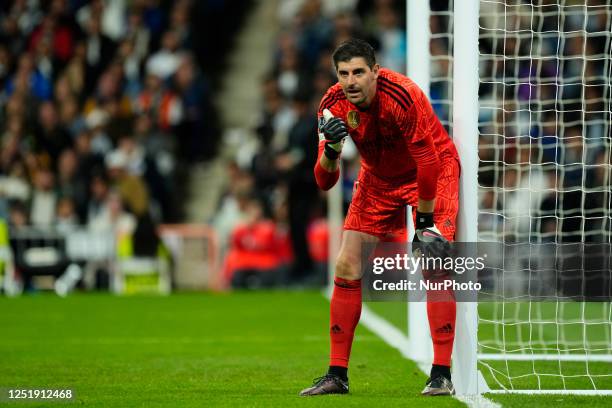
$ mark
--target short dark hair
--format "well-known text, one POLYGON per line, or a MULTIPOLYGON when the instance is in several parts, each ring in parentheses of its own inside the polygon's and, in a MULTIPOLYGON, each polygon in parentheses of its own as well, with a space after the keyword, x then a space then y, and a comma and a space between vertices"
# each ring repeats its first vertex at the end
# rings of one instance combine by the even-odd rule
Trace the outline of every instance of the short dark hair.
POLYGON ((333 62, 336 69, 338 68, 338 62, 347 62, 356 57, 363 57, 367 64, 371 69, 376 63, 375 53, 372 46, 368 43, 360 39, 353 38, 341 43, 335 50, 332 55, 333 62))

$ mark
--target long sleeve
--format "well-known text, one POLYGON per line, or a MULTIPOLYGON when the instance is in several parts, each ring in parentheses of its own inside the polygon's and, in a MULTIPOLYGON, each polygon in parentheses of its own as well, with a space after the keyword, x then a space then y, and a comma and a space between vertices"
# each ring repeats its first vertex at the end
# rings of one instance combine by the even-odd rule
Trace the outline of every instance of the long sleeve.
POLYGON ((318 148, 318 154, 314 169, 314 173, 317 185, 322 190, 326 191, 330 189, 335 185, 339 178, 339 169, 333 172, 326 171, 321 165, 320 160, 323 154, 325 141, 320 141, 318 148))
POLYGON ((436 123, 431 123, 431 117, 427 114, 428 110, 414 105, 409 113, 407 111, 406 122, 413 125, 409 125, 405 128, 411 128, 411 138, 409 146, 409 150, 416 164, 417 170, 417 181, 419 198, 426 200, 431 200, 436 197, 437 183, 440 170, 440 162, 434 142, 432 133, 436 123))
POLYGON ((410 151, 417 165, 417 181, 419 198, 426 200, 431 200, 435 198, 440 168, 440 162, 432 138, 430 134, 426 134, 419 140, 410 144, 410 151))

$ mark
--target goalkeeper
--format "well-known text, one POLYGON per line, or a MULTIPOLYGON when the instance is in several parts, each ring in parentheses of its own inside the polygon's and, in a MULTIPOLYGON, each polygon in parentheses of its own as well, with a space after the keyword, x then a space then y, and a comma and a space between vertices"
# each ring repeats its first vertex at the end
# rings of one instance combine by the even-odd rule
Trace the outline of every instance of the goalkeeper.
MULTIPOLYGON (((314 171, 318 187, 329 190, 339 179, 339 160, 345 138, 350 135, 361 156, 361 169, 354 187, 352 201, 345 220, 341 247, 336 261, 333 293, 330 310, 330 331, 331 349, 328 373, 315 381, 312 386, 302 391, 299 395, 316 395, 348 392, 348 364, 355 329, 361 315, 361 244, 406 240, 406 204, 415 207, 415 241, 434 244, 454 238, 458 203, 459 159, 453 143, 436 116, 425 94, 407 77, 379 66, 376 62, 373 48, 363 40, 351 39, 338 46, 333 55, 338 82, 330 88, 322 99, 318 112, 319 126, 319 153, 314 171)), ((433 303, 429 292, 427 310, 434 352, 433 365, 423 395, 454 395, 450 372, 451 356, 454 341, 456 306, 452 294, 443 301, 433 303)))

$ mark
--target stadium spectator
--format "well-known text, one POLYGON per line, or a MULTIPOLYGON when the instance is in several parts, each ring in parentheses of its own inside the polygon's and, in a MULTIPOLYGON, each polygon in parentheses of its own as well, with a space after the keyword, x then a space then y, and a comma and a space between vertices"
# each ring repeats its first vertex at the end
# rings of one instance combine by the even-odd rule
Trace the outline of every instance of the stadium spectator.
POLYGON ((43 227, 50 227, 54 222, 57 202, 58 198, 55 190, 55 178, 53 173, 48 169, 41 168, 36 172, 34 179, 34 188, 32 194, 30 216, 29 218, 34 226, 43 227))
POLYGON ((128 13, 126 33, 125 37, 133 42, 135 52, 139 60, 142 61, 148 56, 151 37, 151 32, 144 22, 142 9, 134 6, 128 13))
POLYGON ((76 228, 79 224, 79 222, 75 207, 74 201, 69 197, 63 197, 58 200, 57 206, 55 223, 55 227, 61 232, 68 232, 76 228))
POLYGON ((157 257, 160 243, 160 239, 156 230, 156 226, 154 220, 146 213, 137 218, 137 222, 133 234, 132 238, 133 246, 133 255, 137 257, 157 257))
POLYGON ((25 165, 22 160, 19 159, 12 162, 8 171, 6 172, 3 171, 4 175, 0 177, 0 194, 10 201, 12 200, 24 203, 29 200, 32 188, 27 177, 27 173, 25 165))
POLYGON ((189 0, 178 0, 175 4, 170 16, 170 20, 169 24, 170 28, 176 33, 180 47, 184 49, 190 49, 193 45, 193 34, 189 22, 189 0))
POLYGON ((3 173, 7 173, 14 162, 19 159, 24 138, 23 134, 24 130, 24 125, 21 117, 17 116, 10 116, 6 122, 6 128, 0 140, 2 140, 2 148, 0 154, 0 169, 3 173))
POLYGON ((223 258, 226 255, 229 244, 230 236, 235 227, 246 218, 246 210, 248 201, 252 193, 254 181, 252 177, 245 171, 240 169, 238 165, 234 162, 230 162, 227 166, 227 171, 229 178, 228 188, 221 198, 214 217, 211 222, 217 234, 220 250, 220 254, 223 258))
MULTIPOLYGON (((82 130, 86 129, 86 123, 84 117, 80 114, 78 102, 75 96, 70 93, 61 98, 59 104, 59 118, 60 124, 70 135, 72 142, 76 139, 82 130)), ((66 78, 64 76, 63 81, 57 83, 63 83, 69 86, 66 78)))
POLYGON ((34 98, 41 100, 49 100, 52 95, 52 85, 51 81, 36 69, 32 55, 29 53, 25 53, 20 56, 15 74, 6 84, 6 91, 9 96, 15 94, 26 100, 30 100, 34 98))
POLYGON ((215 116, 209 102, 209 88, 191 53, 183 53, 180 58, 178 67, 173 78, 175 88, 183 106, 184 118, 178 130, 180 140, 176 143, 180 149, 179 155, 193 161, 202 158, 209 158, 214 156, 217 136, 214 129, 216 129, 215 116))
POLYGON ((125 152, 120 150, 116 150, 111 152, 104 158, 113 188, 119 193, 122 201, 125 205, 126 209, 137 216, 140 216, 149 210, 150 196, 146 185, 141 178, 129 172, 129 160, 125 152))
POLYGON ((112 59, 115 52, 116 44, 108 37, 101 32, 101 28, 100 15, 96 14, 92 14, 89 19, 85 27, 85 31, 86 35, 85 39, 86 48, 85 59, 86 63, 85 88, 88 93, 93 89, 97 79, 112 59))
POLYGON ((47 161, 53 169, 57 169, 57 161, 62 151, 70 147, 72 143, 70 136, 66 130, 62 127, 55 103, 47 101, 40 105, 37 125, 34 133, 36 146, 34 151, 40 156, 44 156, 43 160, 47 161))
POLYGON ((52 46, 51 39, 47 37, 43 37, 38 43, 33 50, 33 56, 35 64, 36 70, 48 81, 52 82, 55 73, 57 69, 52 52, 52 46))
POLYGON ((317 132, 317 124, 309 94, 302 90, 294 97, 293 109, 297 116, 297 120, 289 132, 287 147, 276 156, 276 167, 279 172, 284 175, 284 180, 287 185, 289 229, 295 261, 292 266, 290 275, 293 280, 298 281, 312 275, 314 266, 307 240, 307 234, 308 226, 311 221, 318 197, 318 190, 311 170, 316 160, 316 146, 313 142, 313 137, 317 132))
POLYGON ((101 24, 101 30, 104 35, 115 41, 124 36, 125 27, 124 23, 126 11, 127 2, 123 0, 106 1, 102 0, 93 0, 88 4, 80 8, 76 16, 83 29, 85 29, 92 16, 100 16, 101 24))
POLYGON ((12 63, 12 57, 9 51, 5 45, 0 42, 0 89, 4 89, 5 83, 9 75, 12 63))
POLYGON ((165 135, 158 131, 154 130, 153 119, 149 114, 144 113, 136 116, 133 128, 133 135, 140 145, 145 148, 146 153, 159 162, 164 161, 164 155, 173 150, 172 140, 165 135))
POLYGON ((80 102, 84 96, 86 81, 87 70, 86 61, 87 45, 81 38, 75 45, 74 53, 66 65, 62 73, 67 79, 71 90, 80 102))
POLYGON ((112 141, 106 132, 106 128, 109 118, 107 113, 101 109, 95 109, 88 113, 85 119, 89 134, 91 147, 91 151, 95 154, 103 156, 111 150, 113 146, 112 141))
POLYGON ((57 192, 60 197, 69 197, 83 205, 86 200, 86 185, 77 172, 79 166, 78 162, 78 158, 74 150, 70 148, 67 148, 61 154, 58 163, 57 192))
POLYGON ((134 233, 137 222, 136 217, 126 210, 122 199, 119 193, 111 190, 107 194, 106 199, 102 205, 101 211, 89 221, 89 228, 94 231, 113 231, 117 237, 128 236, 134 233))
POLYGON ((141 70, 142 58, 137 52, 135 45, 135 40, 132 38, 126 38, 119 43, 118 49, 116 57, 118 63, 122 65, 125 82, 125 95, 132 99, 136 98, 141 89, 142 79, 141 70))
POLYGON ((29 219, 26 206, 22 201, 17 200, 9 203, 8 225, 12 229, 18 229, 29 225, 29 219))
MULTIPOLYGON (((150 194, 154 204, 160 208, 154 208, 154 213, 159 217, 159 211, 164 215, 160 218, 166 219, 170 218, 171 204, 170 192, 172 183, 171 180, 165 179, 158 167, 156 160, 147 154, 143 146, 139 145, 133 137, 129 136, 123 136, 119 141, 117 149, 112 153, 122 155, 125 159, 127 164, 126 169, 128 173, 144 181, 150 194)), ((166 165, 166 172, 172 173, 172 165, 166 165)))
MULTIPOLYGON (((40 50, 41 44, 49 52, 48 56, 55 59, 60 63, 65 63, 73 52, 74 42, 73 33, 70 24, 66 15, 62 14, 63 10, 57 8, 63 6, 59 5, 56 7, 52 7, 51 12, 47 14, 42 18, 42 22, 36 27, 30 36, 29 43, 29 51, 35 53, 40 50)), ((55 5, 60 2, 54 1, 55 5)))
POLYGON ((257 197, 251 197, 246 204, 246 217, 244 223, 239 224, 232 232, 229 251, 225 260, 224 273, 225 279, 230 282, 233 288, 247 288, 251 289, 263 287, 271 287, 277 284, 282 278, 280 268, 282 264, 282 259, 278 252, 277 232, 274 222, 264 216, 264 210, 262 202, 257 197))
POLYGON ((380 57, 381 65, 398 72, 405 72, 406 64, 406 34, 400 25, 400 20, 396 11, 388 5, 382 5, 376 10, 377 26, 374 30, 374 35, 380 45, 379 53, 380 57))
POLYGON ((102 224, 98 220, 103 219, 106 209, 106 205, 110 191, 109 183, 104 173, 92 175, 89 187, 90 191, 90 199, 88 205, 86 218, 87 224, 90 228, 102 224))
POLYGON ((143 91, 139 95, 136 107, 137 113, 145 113, 157 119, 154 124, 163 132, 169 132, 171 128, 178 125, 183 119, 183 108, 180 100, 174 92, 164 86, 164 80, 163 75, 165 66, 161 73, 154 70, 160 67, 151 67, 147 66, 147 74, 143 91))
POLYGON ((149 57, 146 63, 147 71, 165 80, 172 76, 176 71, 180 62, 179 47, 180 43, 179 34, 172 30, 168 30, 163 34, 161 42, 161 49, 149 57))

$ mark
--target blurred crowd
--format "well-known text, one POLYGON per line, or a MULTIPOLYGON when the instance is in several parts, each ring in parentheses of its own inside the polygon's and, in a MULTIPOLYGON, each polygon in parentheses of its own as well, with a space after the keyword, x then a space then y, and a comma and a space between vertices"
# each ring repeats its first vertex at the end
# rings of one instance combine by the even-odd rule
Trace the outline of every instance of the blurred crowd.
POLYGON ((479 227, 483 238, 496 240, 560 242, 610 242, 612 235, 612 216, 610 209, 612 134, 610 123, 610 56, 612 19, 608 2, 599 0, 589 3, 589 8, 570 4, 562 8, 554 4, 532 5, 520 2, 505 11, 498 5, 485 5, 481 8, 480 127, 479 152, 481 160, 479 179, 481 187, 481 214, 479 227))
POLYGON ((174 198, 180 194, 182 163, 201 159, 210 143, 205 138, 212 136, 206 131, 210 92, 194 54, 194 34, 190 20, 194 5, 191 0, 164 1, 156 0, 13 0, 0 3, 0 215, 12 226, 27 225, 64 228, 85 224, 94 229, 114 227, 132 233, 142 218, 155 223, 179 220, 182 201, 174 198))
MULTIPOLYGON (((317 111, 319 102, 327 89, 337 81, 331 55, 337 45, 352 37, 365 38, 376 48, 379 62, 384 66, 404 73, 406 63, 405 2, 392 0, 358 1, 287 0, 279 3, 277 16, 281 29, 275 41, 271 70, 261 81, 262 107, 254 130, 257 136, 256 144, 242 146, 229 167, 230 181, 228 190, 219 203, 219 211, 214 221, 226 258, 224 276, 234 287, 267 286, 278 284, 321 284, 326 281, 327 243, 326 203, 314 180, 313 170, 317 155, 317 111)), ((358 157, 354 147, 346 146, 343 153, 345 208, 350 203, 353 182, 358 170, 358 157)))
MULTIPOLYGON (((149 232, 153 223, 181 221, 184 194, 181 181, 188 164, 215 157, 219 131, 211 97, 225 66, 223 58, 252 3, 246 0, 237 3, 214 0, 13 0, 0 3, 0 215, 12 226, 55 226, 60 229, 85 224, 94 230, 110 227, 132 234, 142 221, 149 232)), ((588 8, 568 5, 560 19, 556 5, 515 3, 502 14, 497 3, 485 3, 481 9, 480 52, 480 230, 484 239, 571 241, 610 239, 610 158, 611 154, 609 60, 611 18, 604 0, 593 0, 588 8)), ((328 230, 325 197, 317 188, 312 172, 317 154, 317 109, 324 92, 337 81, 330 54, 340 42, 355 36, 374 45, 380 65, 406 73, 406 1, 396 0, 286 0, 278 2, 276 18, 281 28, 274 42, 271 69, 261 80, 261 103, 253 140, 243 143, 227 167, 230 181, 212 222, 219 237, 225 282, 235 287, 323 284, 326 280, 328 230)), ((431 1, 431 96, 433 107, 447 129, 452 130, 452 0, 431 1)), ((359 156, 349 140, 344 148, 342 190, 346 210, 359 167, 359 156)))

